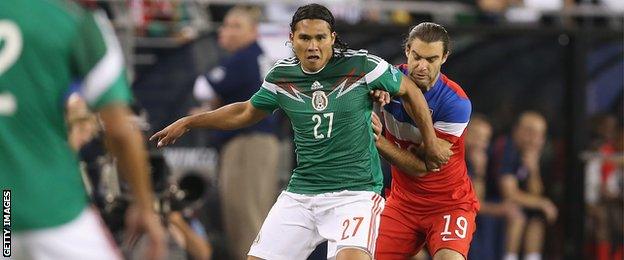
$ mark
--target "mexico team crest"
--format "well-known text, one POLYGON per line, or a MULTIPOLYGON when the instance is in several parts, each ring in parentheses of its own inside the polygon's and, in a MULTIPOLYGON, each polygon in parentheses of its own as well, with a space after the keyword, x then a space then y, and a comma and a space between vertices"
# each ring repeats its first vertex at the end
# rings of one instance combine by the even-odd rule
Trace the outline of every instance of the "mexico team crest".
POLYGON ((327 107, 328 103, 328 99, 324 91, 314 91, 312 97, 312 105, 314 109, 318 111, 322 111, 327 107))

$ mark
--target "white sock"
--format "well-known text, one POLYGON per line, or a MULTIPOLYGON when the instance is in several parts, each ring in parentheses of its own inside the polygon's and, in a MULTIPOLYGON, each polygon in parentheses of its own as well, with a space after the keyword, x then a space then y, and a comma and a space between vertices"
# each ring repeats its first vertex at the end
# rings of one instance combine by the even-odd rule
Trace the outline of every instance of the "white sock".
POLYGON ((504 260, 518 260, 518 254, 516 253, 506 253, 503 259, 504 260))
POLYGON ((524 260, 541 260, 542 258, 541 253, 527 253, 524 258, 524 260))

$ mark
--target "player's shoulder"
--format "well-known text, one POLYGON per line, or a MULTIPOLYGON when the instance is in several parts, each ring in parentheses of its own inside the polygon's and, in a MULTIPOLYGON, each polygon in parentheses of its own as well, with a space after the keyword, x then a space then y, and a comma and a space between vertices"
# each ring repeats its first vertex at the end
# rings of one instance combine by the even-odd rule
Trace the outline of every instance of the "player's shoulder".
POLYGON ((286 74, 292 73, 293 71, 297 70, 300 62, 299 61, 296 57, 287 57, 289 58, 278 59, 268 71, 266 77, 266 79, 275 79, 286 74))
POLYGON ((404 74, 404 75, 408 75, 409 74, 408 65, 409 64, 403 63, 402 64, 398 64, 393 66, 404 74))
POLYGON ((272 66, 271 71, 287 70, 298 65, 301 62, 295 57, 287 57, 289 58, 285 58, 277 60, 273 65, 273 68, 272 66))
POLYGON ((387 68, 388 64, 385 60, 380 57, 370 53, 364 49, 355 50, 351 49, 346 50, 342 51, 342 55, 339 55, 340 59, 337 59, 336 63, 343 64, 346 66, 357 68, 363 72, 367 73, 372 71, 377 68, 387 68))
POLYGON ((378 56, 375 55, 368 52, 368 50, 364 49, 354 50, 356 49, 347 49, 342 51, 341 56, 346 59, 367 60, 374 61, 372 62, 378 63, 382 61, 384 60, 378 56))
POLYGON ((344 49, 346 50, 338 51, 340 50, 335 50, 335 54, 342 54, 343 57, 348 58, 361 57, 365 57, 369 54, 367 50, 363 49, 356 50, 354 49, 344 49))
POLYGON ((440 75, 440 79, 441 83, 445 88, 446 90, 450 92, 451 96, 455 96, 460 99, 463 99, 468 100, 468 96, 467 95, 461 86, 457 83, 449 78, 445 75, 441 73, 440 75))

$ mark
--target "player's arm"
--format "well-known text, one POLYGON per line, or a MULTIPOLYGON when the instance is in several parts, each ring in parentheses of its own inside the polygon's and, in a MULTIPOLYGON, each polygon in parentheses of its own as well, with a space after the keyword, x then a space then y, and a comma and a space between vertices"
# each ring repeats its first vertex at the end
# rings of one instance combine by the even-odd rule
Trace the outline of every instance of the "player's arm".
POLYGON ((196 128, 201 128, 221 130, 233 130, 249 126, 258 122, 270 114, 253 106, 249 100, 244 102, 239 102, 227 105, 215 110, 201 113, 184 117, 176 121, 162 130, 153 135, 149 140, 157 140, 159 147, 174 143, 178 138, 191 129, 196 128))
POLYGON ((82 85, 81 92, 88 104, 98 112, 104 127, 104 132, 110 152, 117 158, 120 171, 131 186, 134 201, 126 216, 126 228, 127 234, 144 231, 149 236, 149 252, 146 258, 153 259, 159 259, 166 254, 165 234, 158 217, 153 210, 152 188, 148 169, 147 154, 141 133, 130 121, 130 112, 126 104, 131 101, 131 95, 126 81, 121 48, 114 34, 114 30, 103 13, 93 15, 83 12, 76 37, 72 42, 71 55, 72 75, 82 79, 82 85))
POLYGON ((541 197, 533 195, 523 191, 518 187, 518 183, 516 178, 511 174, 503 174, 500 180, 500 183, 503 196, 505 198, 529 208, 537 209, 541 209, 541 207, 543 200, 541 197))
POLYGON ((212 255, 212 247, 208 241, 196 234, 190 226, 179 212, 174 212, 169 215, 169 219, 170 223, 177 227, 182 234, 184 238, 185 243, 185 247, 190 256, 192 256, 192 259, 205 260, 210 260, 212 255))
POLYGON ((423 141, 425 148, 425 159, 438 166, 447 162, 452 154, 452 152, 448 149, 444 149, 440 146, 434 131, 433 126, 432 119, 430 114, 428 105, 421 90, 416 85, 416 84, 407 77, 402 74, 402 80, 397 95, 402 98, 405 109, 417 125, 423 137, 423 141))
MULTIPOLYGON (((433 171, 439 170, 439 168, 428 168, 428 166, 422 158, 422 154, 425 150, 413 149, 402 149, 391 142, 382 135, 382 124, 377 115, 373 112, 372 117, 372 123, 375 136, 377 138, 376 145, 383 158, 393 165, 399 168, 401 171, 406 173, 411 176, 418 177, 424 176, 433 171)), ((440 145, 448 149, 453 145, 445 140, 437 138, 440 145)))
POLYGON ((109 151, 117 160, 117 165, 123 177, 130 185, 133 195, 133 207, 129 209, 126 221, 127 233, 128 237, 134 236, 144 229, 148 234, 150 238, 151 248, 149 252, 149 257, 156 259, 165 255, 165 245, 164 240, 165 234, 160 222, 158 215, 154 213, 153 204, 152 188, 147 160, 148 156, 146 150, 143 137, 140 131, 131 121, 131 114, 130 110, 126 105, 118 104, 112 104, 104 107, 99 110, 99 115, 104 127, 105 138, 107 147, 109 151))
POLYGON ((130 119, 132 115, 127 106, 119 104, 113 104, 100 109, 99 114, 101 120, 103 124, 107 147, 117 160, 119 168, 125 178, 131 186, 134 194, 135 203, 143 210, 150 211, 152 210, 153 197, 150 189, 151 185, 148 172, 146 148, 143 143, 143 138, 138 128, 134 126, 130 119))
POLYGON ((511 174, 504 174, 501 178, 500 182, 503 198, 512 202, 519 204, 524 207, 540 210, 545 214, 546 218, 550 223, 557 219, 558 211, 555 205, 548 199, 544 197, 534 195, 523 191, 518 187, 518 183, 516 177, 511 174))
POLYGON ((423 161, 413 154, 412 154, 407 150, 402 149, 393 144, 389 141, 383 137, 380 137, 376 144, 377 148, 384 159, 385 159, 391 164, 398 168, 403 172, 411 176, 416 177, 421 177, 426 175, 427 171, 426 167, 423 161))

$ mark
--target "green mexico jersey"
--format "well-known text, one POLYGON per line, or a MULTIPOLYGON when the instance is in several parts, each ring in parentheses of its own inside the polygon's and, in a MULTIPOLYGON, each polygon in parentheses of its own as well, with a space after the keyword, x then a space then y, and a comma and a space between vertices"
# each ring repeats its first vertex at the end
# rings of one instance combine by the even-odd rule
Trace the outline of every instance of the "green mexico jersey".
POLYGON ((298 60, 293 57, 279 61, 275 65, 268 73, 261 88, 250 100, 255 107, 270 112, 279 108, 283 110, 290 120, 294 131, 294 140, 296 148, 297 163, 287 189, 288 191, 301 194, 315 194, 345 190, 380 192, 382 187, 382 176, 378 152, 375 146, 371 123, 371 116, 373 104, 368 92, 375 89, 381 89, 395 95, 399 90, 402 74, 381 58, 369 54, 364 50, 354 51, 349 49, 343 55, 332 57, 326 66, 317 73, 307 73, 303 71, 298 60))
POLYGON ((97 109, 111 102, 129 102, 130 93, 124 74, 122 53, 110 24, 103 15, 92 15, 68 1, 54 0, 0 0, 0 188, 12 190, 12 228, 17 231, 56 226, 74 219, 87 206, 87 197, 80 177, 76 155, 70 148, 67 141, 67 131, 64 119, 64 100, 73 81, 81 80, 81 93, 91 107, 97 109))

